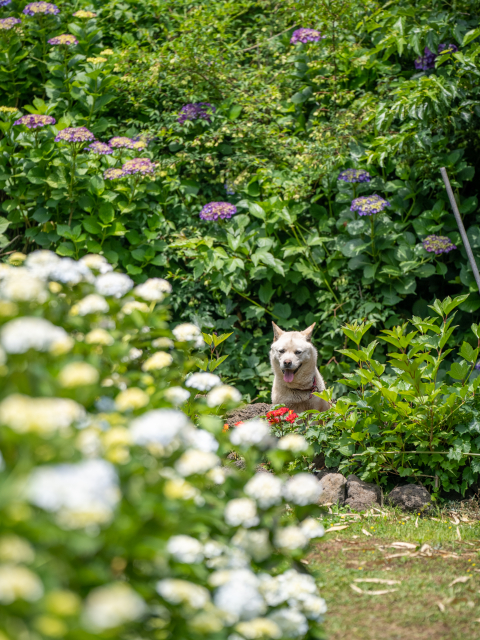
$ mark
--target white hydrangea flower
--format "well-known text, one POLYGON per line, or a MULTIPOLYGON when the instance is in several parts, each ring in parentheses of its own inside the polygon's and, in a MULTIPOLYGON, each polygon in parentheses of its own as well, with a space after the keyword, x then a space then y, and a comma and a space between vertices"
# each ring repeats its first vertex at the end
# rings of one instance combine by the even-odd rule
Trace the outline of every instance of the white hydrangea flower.
POLYGON ((269 531, 265 529, 252 530, 250 531, 241 528, 236 533, 232 539, 232 543, 242 549, 257 562, 261 562, 269 557, 273 551, 269 540, 269 531))
POLYGON ((199 585, 185 580, 175 579, 165 579, 158 582, 156 586, 157 593, 168 602, 172 604, 186 604, 195 609, 203 609, 210 601, 210 592, 204 587, 199 585))
POLYGON ((290 451, 296 453, 304 452, 308 450, 309 445, 305 438, 299 434, 292 433, 284 436, 280 438, 277 445, 278 449, 290 451))
POLYGON ((305 533, 298 527, 294 526, 287 526, 276 531, 274 539, 275 546, 284 550, 293 550, 303 548, 307 545, 309 539, 305 533))
POLYGON ((132 362, 138 359, 142 356, 143 352, 142 350, 134 347, 132 347, 129 351, 127 355, 121 358, 122 363, 123 362, 132 362))
POLYGON ((167 349, 173 348, 174 344, 174 343, 170 338, 164 337, 159 337, 152 341, 152 347, 160 349, 160 348, 167 349))
POLYGON ((146 372, 154 370, 158 370, 162 369, 171 365, 173 361, 173 358, 170 354, 163 351, 160 351, 155 353, 151 356, 144 362, 142 366, 142 370, 146 372))
POLYGON ((215 484, 220 485, 224 483, 226 479, 226 474, 225 469, 219 467, 215 467, 206 474, 207 478, 215 484))
POLYGON ((59 263, 61 259, 58 255, 53 252, 46 250, 38 250, 29 254, 26 259, 24 265, 36 276, 44 280, 49 279, 51 273, 59 263))
POLYGON ((231 526, 237 526, 241 525, 247 528, 257 525, 259 523, 259 519, 257 515, 257 510, 256 503, 252 500, 248 498, 238 498, 229 501, 225 506, 224 517, 226 523, 231 526))
POLYGON ((0 561, 3 562, 15 564, 22 563, 32 563, 35 559, 35 553, 33 548, 28 541, 13 534, 8 534, 0 537, 0 561))
POLYGON ((44 281, 40 278, 31 273, 28 269, 21 267, 16 268, 11 268, 3 279, 0 289, 0 297, 4 299, 16 302, 21 302, 36 301, 42 304, 46 299, 47 295, 44 281))
POLYGON ((266 509, 273 505, 281 504, 282 498, 282 481, 273 474, 261 472, 254 475, 247 483, 244 488, 245 493, 252 498, 256 500, 258 504, 261 508, 266 509))
POLYGON ((222 572, 222 583, 215 592, 214 597, 214 604, 220 609, 228 614, 230 619, 230 624, 240 620, 248 620, 263 615, 267 608, 264 600, 259 591, 259 581, 257 576, 251 571, 247 569, 241 569, 222 572))
POLYGON ((111 272, 97 277, 95 284, 96 290, 100 295, 108 296, 112 296, 116 298, 120 298, 133 288, 134 284, 130 277, 123 273, 111 272))
POLYGON ((19 598, 30 602, 38 601, 43 595, 44 590, 43 585, 39 577, 28 568, 11 564, 0 565, 0 603, 7 606, 19 598))
POLYGON ((72 464, 48 465, 35 468, 29 478, 27 492, 30 501, 38 507, 56 514, 59 524, 68 529, 85 527, 90 525, 107 524, 113 517, 115 508, 120 499, 120 494, 117 475, 113 466, 109 463, 100 459, 94 459, 72 464))
POLYGON ((308 623, 304 615, 296 609, 287 608, 283 608, 273 612, 273 613, 269 615, 269 619, 276 623, 281 630, 283 638, 295 638, 303 636, 308 632, 308 623))
POLYGON ((97 271, 101 274, 104 274, 112 271, 113 268, 108 262, 104 256, 97 254, 89 254, 84 256, 80 259, 80 263, 81 263, 90 269, 97 271))
POLYGON ((84 618, 87 627, 95 631, 101 631, 119 626, 127 622, 133 621, 138 619, 147 612, 147 607, 143 599, 128 585, 122 582, 119 582, 99 587, 90 592, 85 601, 84 618))
POLYGON ((299 573, 294 569, 290 569, 276 576, 272 576, 268 574, 262 574, 260 577, 260 590, 268 605, 274 607, 284 603, 288 603, 293 606, 299 606, 308 597, 317 593, 317 589, 315 581, 313 577, 307 574, 299 573))
POLYGON ((241 393, 234 387, 229 385, 220 385, 211 390, 208 394, 206 399, 209 407, 215 407, 219 406, 228 402, 240 402, 242 397, 241 393))
POLYGON ((238 623, 235 628, 236 631, 241 634, 241 636, 247 640, 257 640, 265 638, 277 639, 281 637, 282 633, 278 625, 272 620, 263 617, 261 618, 255 618, 251 620, 238 623))
POLYGON ((195 325, 191 323, 184 323, 176 326, 172 331, 173 335, 177 341, 182 342, 188 341, 189 342, 194 342, 196 347, 201 347, 204 343, 202 334, 199 328, 195 325))
POLYGON ((184 403, 188 400, 190 396, 190 392, 183 388, 178 386, 174 386, 169 388, 165 390, 164 395, 167 400, 174 405, 179 406, 184 403))
POLYGON ((159 302, 163 300, 166 294, 170 294, 172 290, 172 286, 168 281, 161 278, 151 278, 135 288, 134 293, 141 298, 150 302, 159 302))
POLYGON ((286 500, 298 505, 303 506, 310 504, 316 504, 322 491, 320 483, 313 475, 306 473, 300 473, 288 480, 284 487, 284 496, 286 500))
POLYGON ((137 387, 132 387, 122 391, 116 396, 115 401, 116 408, 121 412, 139 409, 148 405, 150 398, 146 392, 137 387))
POLYGON ((65 398, 34 398, 19 394, 11 394, 0 403, 0 423, 19 433, 28 433, 33 432, 47 434, 67 427, 85 418, 85 409, 73 400, 65 398))
POLYGON ((201 391, 208 391, 216 386, 221 385, 221 379, 216 375, 211 373, 205 372, 198 372, 194 373, 188 377, 185 383, 186 387, 194 388, 201 391))
POLYGON ((70 313, 73 315, 78 315, 83 316, 95 313, 107 313, 109 310, 109 306, 105 298, 97 294, 90 294, 81 300, 76 304, 72 306, 70 313))
POLYGON ((314 519, 310 517, 301 522, 300 527, 305 534, 310 539, 321 537, 324 535, 325 531, 324 527, 319 521, 314 519))
POLYGON ((188 425, 182 432, 182 440, 186 446, 206 452, 215 452, 219 449, 219 444, 213 435, 205 430, 188 425))
POLYGON ((111 346, 115 341, 113 337, 103 328, 95 328, 90 331, 85 337, 85 342, 88 344, 96 344, 104 346, 111 346))
POLYGON ((73 362, 66 365, 60 372, 58 378, 61 385, 66 388, 73 388, 79 386, 89 385, 97 383, 99 378, 99 374, 97 369, 91 365, 85 362, 73 362))
POLYGON ((26 353, 30 348, 39 351, 49 351, 55 354, 67 353, 73 346, 73 341, 63 328, 54 325, 46 319, 26 316, 9 321, 3 328, 0 335, 1 342, 3 347, 7 353, 26 353))
POLYGON ((145 413, 131 422, 129 430, 134 443, 141 446, 147 446, 153 444, 160 445, 166 448, 174 440, 189 423, 187 416, 180 411, 169 409, 157 409, 145 413))
POLYGON ((177 461, 174 467, 181 476, 187 476, 197 474, 203 474, 218 465, 220 461, 218 457, 214 453, 201 451, 194 449, 187 449, 177 461))
POLYGON ((233 430, 231 431, 230 440, 232 444, 246 446, 256 445, 263 446, 268 441, 270 434, 270 429, 268 424, 264 421, 256 419, 254 420, 247 421, 239 425, 233 430))
POLYGON ((304 598, 302 602, 302 609, 305 614, 309 619, 316 620, 321 620, 323 616, 327 611, 327 607, 326 603, 324 599, 318 596, 314 595, 309 595, 304 598))
POLYGON ((126 315, 131 315, 134 311, 138 311, 142 313, 148 313, 150 310, 148 305, 144 303, 137 301, 131 301, 124 304, 120 311, 126 315))
POLYGON ((63 258, 53 266, 48 277, 52 280, 66 284, 75 285, 83 281, 90 283, 94 283, 94 278, 89 268, 85 264, 76 261, 70 258, 63 258))
POLYGON ((187 564, 202 562, 204 558, 203 545, 196 539, 187 535, 177 535, 171 537, 168 541, 167 546, 167 550, 170 555, 179 562, 187 564))

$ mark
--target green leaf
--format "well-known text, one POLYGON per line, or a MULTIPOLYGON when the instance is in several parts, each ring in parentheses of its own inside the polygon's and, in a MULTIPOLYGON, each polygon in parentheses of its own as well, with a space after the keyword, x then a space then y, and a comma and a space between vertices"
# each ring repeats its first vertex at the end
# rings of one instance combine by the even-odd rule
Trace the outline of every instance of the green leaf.
POLYGON ((10 222, 6 219, 2 217, 0 217, 0 233, 3 234, 7 229, 10 224, 10 222))
POLYGON ((113 206, 109 203, 105 203, 100 206, 99 211, 99 216, 103 223, 107 224, 111 223, 114 219, 115 215, 115 211, 113 206))
POLYGON ((98 175, 95 175, 90 178, 88 190, 94 195, 100 195, 105 191, 105 186, 104 181, 102 177, 98 175))
POLYGON ((274 306, 273 311, 274 315, 275 315, 283 319, 288 319, 291 315, 292 310, 291 309, 290 305, 287 303, 281 304, 283 303, 276 303, 274 306))
POLYGON ((237 119, 240 115, 243 108, 241 105, 232 105, 229 111, 228 118, 232 121, 237 119))
POLYGON ((254 202, 249 202, 248 205, 249 210, 252 215, 263 220, 265 219, 266 215, 265 211, 264 210, 261 206, 254 202))
POLYGON ((454 362, 451 367, 448 373, 451 377, 457 380, 462 380, 466 377, 470 370, 470 366, 465 362, 460 363, 454 362))
POLYGON ((216 347, 226 340, 232 335, 233 335, 233 332, 226 334, 222 334, 219 336, 212 334, 214 345, 216 347))
POLYGON ((274 290, 271 283, 269 282, 265 282, 267 283, 262 284, 259 290, 259 295, 260 301, 264 304, 268 304, 274 292, 274 290))
POLYGON ((211 345, 213 340, 213 336, 209 334, 201 332, 204 340, 209 347, 211 345))
POLYGON ((475 349, 468 343, 464 341, 459 352, 460 356, 470 363, 476 362, 478 354, 478 349, 475 349))
POLYGON ((467 32, 463 37, 462 46, 465 46, 475 39, 480 36, 480 29, 476 28, 467 32))
POLYGON ((229 357, 228 355, 225 355, 215 361, 211 361, 210 364, 210 369, 211 373, 213 371, 229 357))

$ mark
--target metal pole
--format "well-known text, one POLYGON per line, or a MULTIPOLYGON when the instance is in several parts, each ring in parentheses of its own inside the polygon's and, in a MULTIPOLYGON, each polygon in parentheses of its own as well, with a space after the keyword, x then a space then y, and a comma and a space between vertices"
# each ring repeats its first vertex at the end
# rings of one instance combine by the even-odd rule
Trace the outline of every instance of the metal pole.
POLYGON ((462 239, 466 251, 469 259, 470 263, 477 285, 480 294, 480 275, 470 245, 458 208, 445 167, 440 169, 444 181, 447 192, 454 214, 462 239))

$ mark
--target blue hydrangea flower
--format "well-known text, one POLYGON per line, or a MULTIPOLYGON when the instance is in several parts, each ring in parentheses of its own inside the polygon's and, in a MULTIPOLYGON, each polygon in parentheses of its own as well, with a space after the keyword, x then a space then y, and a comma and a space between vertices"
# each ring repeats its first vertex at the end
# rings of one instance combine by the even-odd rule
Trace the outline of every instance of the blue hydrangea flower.
POLYGON ((309 42, 317 42, 326 37, 327 36, 322 36, 320 32, 316 30, 307 28, 301 28, 293 32, 290 42, 292 44, 302 43, 305 44, 309 42))
POLYGON ((227 202, 211 202, 204 206, 201 211, 199 215, 201 219, 211 221, 215 221, 219 219, 226 219, 230 218, 237 213, 237 208, 233 205, 227 202))
POLYGON ((369 196, 363 196, 353 200, 350 209, 352 211, 356 211, 361 216, 369 216, 377 214, 390 205, 390 203, 376 194, 369 196))
POLYGON ((442 236, 432 235, 428 235, 423 241, 423 245, 427 252, 431 252, 439 255, 444 253, 448 253, 453 250, 457 248, 451 241, 448 237, 442 236))
POLYGON ((181 125, 187 121, 193 121, 199 119, 201 119, 211 123, 211 115, 216 112, 216 107, 207 102, 202 102, 198 103, 191 103, 184 106, 181 109, 177 120, 181 125))
POLYGON ((369 172, 364 170, 352 169, 348 169, 341 172, 338 177, 338 180, 350 183, 363 183, 372 181, 369 172))

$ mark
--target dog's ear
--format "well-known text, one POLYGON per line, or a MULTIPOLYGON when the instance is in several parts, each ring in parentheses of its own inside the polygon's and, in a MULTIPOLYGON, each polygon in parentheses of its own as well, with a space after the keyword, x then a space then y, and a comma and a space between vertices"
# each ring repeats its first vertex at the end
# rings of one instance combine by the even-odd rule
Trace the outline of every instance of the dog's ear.
POLYGON ((315 327, 316 323, 313 323, 313 324, 303 331, 301 333, 305 338, 306 340, 310 342, 312 337, 313 331, 315 327))
POLYGON ((273 322, 272 323, 274 335, 274 342, 276 341, 283 335, 284 331, 280 328, 273 322))

